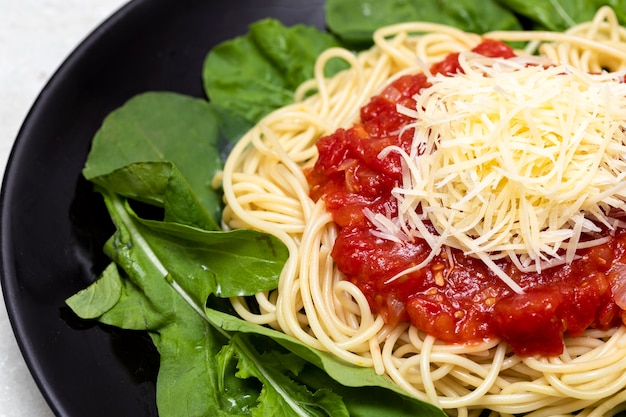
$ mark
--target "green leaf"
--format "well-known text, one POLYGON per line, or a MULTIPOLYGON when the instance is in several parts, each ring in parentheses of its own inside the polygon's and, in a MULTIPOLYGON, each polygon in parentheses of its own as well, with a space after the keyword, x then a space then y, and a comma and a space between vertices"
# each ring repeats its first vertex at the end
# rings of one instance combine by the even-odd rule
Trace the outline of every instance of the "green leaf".
MULTIPOLYGON (((121 268, 131 276, 133 285, 147 297, 148 302, 159 302, 161 284, 156 285, 157 290, 153 293, 154 280, 182 281, 185 291, 196 295, 196 302, 203 306, 209 296, 230 297, 240 295, 251 295, 276 288, 279 276, 288 254, 282 242, 271 236, 245 229, 228 232, 208 231, 174 223, 161 222, 139 218, 122 198, 106 190, 100 190, 117 230, 104 246, 105 253, 121 268)), ((73 308, 82 316, 96 317, 113 305, 125 303, 124 290, 133 290, 127 286, 120 290, 119 279, 115 273, 116 268, 110 266, 96 283, 69 299, 73 308)), ((144 305, 128 307, 128 321, 124 328, 142 329, 148 309, 144 311, 144 305), (139 319, 139 324, 131 321, 139 319)))
MULTIPOLYGON (((267 59, 277 68, 284 78, 286 87, 293 90, 303 82, 313 77, 313 66, 318 55, 328 48, 339 45, 335 39, 326 32, 322 32, 315 27, 299 24, 287 28, 277 20, 267 19, 250 25, 249 36, 253 42, 264 54, 267 59)), ((330 76, 344 67, 332 67, 327 69, 326 75, 330 76)))
POLYGON ((114 307, 121 298, 123 285, 122 279, 119 275, 116 265, 112 262, 102 273, 100 279, 88 287, 75 294, 66 301, 67 305, 79 316, 86 319, 92 319, 97 318, 114 307))
POLYGON ((349 43, 363 46, 371 43, 372 34, 380 27, 397 23, 411 21, 423 21, 440 23, 450 25, 469 32, 480 33, 498 29, 520 29, 521 25, 514 14, 494 0, 485 0, 478 2, 474 0, 442 0, 417 2, 413 0, 327 0, 326 5, 327 23, 331 31, 342 40, 349 43))
POLYGON ((215 367, 212 359, 224 342, 222 336, 193 310, 171 287, 162 276, 162 271, 151 262, 141 262, 142 254, 137 254, 132 233, 125 231, 116 235, 107 245, 120 248, 116 262, 122 268, 123 274, 117 274, 117 269, 112 267, 82 294, 91 293, 97 298, 100 294, 107 298, 107 285, 101 285, 114 278, 121 284, 118 302, 102 307, 99 317, 94 317, 89 306, 90 299, 79 294, 66 301, 78 315, 84 318, 96 318, 102 323, 126 329, 147 331, 160 354, 160 361, 156 396, 160 417, 199 416, 212 416, 217 408, 215 367))
MULTIPOLYGON (((293 102, 294 92, 297 86, 313 76, 313 69, 316 58, 324 50, 338 44, 331 35, 314 28, 302 25, 286 27, 274 19, 265 19, 252 24, 248 34, 225 42, 213 48, 207 56, 203 69, 203 80, 206 92, 212 104, 218 108, 228 137, 234 138, 273 110, 293 102), (243 128, 237 128, 243 121, 243 128)), ((336 71, 342 66, 338 64, 331 70, 336 71)))
POLYGON ((209 211, 199 200, 197 195, 175 165, 170 162, 140 162, 128 165, 104 175, 92 178, 92 182, 110 191, 132 199, 158 207, 162 207, 164 212, 163 221, 185 224, 208 230, 221 230, 213 216, 218 208, 209 211))
POLYGON ((180 224, 142 219, 115 194, 102 190, 108 208, 118 228, 116 236, 105 249, 111 258, 117 261, 130 261, 129 267, 151 264, 166 278, 183 282, 190 290, 199 295, 203 304, 210 295, 225 297, 249 295, 276 288, 281 270, 288 256, 287 250, 283 243, 273 236, 250 230, 242 229, 227 232, 221 231, 209 231, 180 224))
POLYGON ((259 385, 236 377, 233 367, 227 369, 217 359, 218 353, 229 340, 224 333, 208 323, 193 305, 184 300, 169 283, 173 277, 185 276, 187 283, 196 282, 190 288, 203 294, 218 292, 220 286, 228 289, 233 275, 237 284, 237 292, 258 291, 259 284, 250 281, 247 268, 254 270, 262 285, 276 286, 277 274, 282 267, 280 260, 268 260, 261 256, 270 252, 281 256, 282 244, 269 238, 259 238, 257 232, 251 235, 244 231, 234 233, 212 232, 186 226, 154 221, 144 221, 137 216, 120 196, 101 188, 108 211, 118 230, 105 245, 105 251, 114 262, 106 269, 98 280, 86 289, 69 298, 66 302, 82 318, 95 318, 102 323, 126 329, 148 331, 161 357, 157 386, 157 403, 160 417, 199 416, 224 416, 239 415, 244 410, 257 406, 259 385), (227 248, 232 256, 239 251, 247 261, 231 264, 227 271, 221 251, 227 248), (177 236, 172 244, 161 245, 171 233, 177 236), (263 271, 272 271, 273 276, 268 279, 261 276, 263 271), (241 282, 239 276, 247 276, 249 281, 241 282), (279 247, 269 249, 263 246, 273 244, 279 247), (213 269, 219 272, 198 272, 213 269))
MULTIPOLYGON (((211 187, 211 178, 223 167, 218 150, 219 131, 216 113, 206 101, 174 93, 151 92, 137 95, 107 117, 95 136, 83 172, 84 177, 121 192, 135 191, 131 196, 157 205, 164 206, 172 203, 170 196, 177 198, 183 196, 184 201, 197 200, 208 214, 215 229, 219 223, 221 210, 221 193, 211 187), (148 165, 138 166, 134 163, 153 162, 170 163, 171 165, 148 165), (172 165, 178 169, 182 175, 176 172, 172 165), (119 172, 125 168, 128 172, 119 172)), ((172 218, 184 218, 178 209, 172 218)))
MULTIPOLYGON (((227 339, 206 323, 200 323, 201 319, 195 311, 178 315, 177 319, 159 329, 158 335, 153 338, 161 356, 157 385, 157 404, 160 417, 200 416, 204 417, 237 416, 256 403, 258 396, 258 386, 237 378, 231 370, 225 375, 219 374, 220 366, 217 356, 227 339), (225 384, 221 378, 226 378, 225 384)), ((178 310, 179 299, 167 306, 178 310)))
POLYGON ((203 303, 211 294, 226 298, 236 296, 252 295, 258 292, 275 289, 283 266, 289 254, 283 243, 273 236, 252 230, 240 229, 229 231, 206 231, 179 224, 144 220, 137 217, 132 213, 128 213, 135 219, 137 228, 160 261, 166 266, 173 279, 178 280, 179 277, 199 295, 203 303))
POLYGON ((522 29, 518 19, 507 7, 501 6, 497 0, 483 0, 479 2, 474 0, 467 0, 463 1, 455 0, 440 0, 436 3, 439 4, 441 13, 445 16, 449 24, 468 32, 481 34, 493 30, 518 30, 522 29))
MULTIPOLYGON (((208 323, 180 297, 164 279, 159 278, 159 272, 146 269, 128 268, 128 277, 122 279, 122 295, 116 304, 96 317, 102 323, 126 329, 147 331, 160 355, 156 400, 160 417, 200 416, 238 416, 257 405, 259 386, 236 377, 234 365, 220 363, 219 352, 229 340, 208 323), (154 300, 149 297, 159 297, 154 300)), ((86 307, 80 303, 89 301, 71 297, 67 302, 80 317, 87 318, 81 314, 86 307)), ((98 292, 97 288, 102 288, 97 281, 85 290, 98 292)))
POLYGON ((244 378, 257 377, 263 384, 263 388, 258 406, 251 410, 251 415, 261 417, 270 415, 278 417, 286 417, 294 415, 303 416, 317 416, 350 417, 340 397, 324 388, 312 392, 304 385, 293 379, 307 363, 294 355, 270 351, 259 354, 255 348, 257 344, 245 334, 234 334, 230 343, 235 346, 239 353, 239 362, 237 376, 244 378))
POLYGON ((622 24, 626 23, 626 1, 622 0, 498 0, 502 5, 527 18, 534 22, 533 29, 542 29, 556 31, 563 31, 576 24, 592 20, 595 14, 600 7, 606 5, 611 6, 616 13, 619 20, 622 24))

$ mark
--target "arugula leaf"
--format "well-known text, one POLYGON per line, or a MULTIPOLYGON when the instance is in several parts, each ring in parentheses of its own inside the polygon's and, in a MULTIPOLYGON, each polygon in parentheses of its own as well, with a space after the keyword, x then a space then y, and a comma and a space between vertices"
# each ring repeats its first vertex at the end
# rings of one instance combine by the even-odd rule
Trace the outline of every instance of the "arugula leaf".
MULTIPOLYGON (((364 383, 382 384, 377 388, 397 400, 383 406, 391 405, 388 416, 412 416, 423 407, 432 412, 437 409, 406 397, 385 378, 375 375, 372 370, 347 365, 327 354, 316 351, 281 333, 242 321, 233 316, 206 308, 206 294, 216 295, 220 286, 228 286, 227 281, 238 275, 246 277, 246 282, 238 282, 236 286, 256 293, 268 280, 257 271, 267 269, 267 253, 256 253, 258 259, 249 263, 230 264, 231 271, 220 270, 213 278, 197 270, 221 269, 208 264, 211 260, 220 264, 222 255, 203 257, 204 252, 211 252, 204 246, 204 238, 215 233, 182 225, 176 225, 139 218, 122 198, 108 190, 100 190, 117 229, 104 248, 113 261, 96 282, 68 299, 67 303, 79 316, 122 328, 148 331, 160 354, 161 360, 157 385, 157 405, 161 417, 180 416, 227 416, 236 415, 267 416, 270 411, 278 416, 372 416, 352 412, 362 404, 360 393, 335 383, 326 372, 336 375, 356 373, 345 380, 360 386, 364 383), (307 369, 309 360, 324 367, 326 373, 307 369), (297 352, 297 356, 284 350, 285 346, 297 352), (411 408, 397 407, 402 403, 410 404, 411 408), (188 251, 184 257, 178 250, 188 251)), ((285 255, 279 242, 267 237, 267 251, 285 255)), ((244 238, 228 248, 228 252, 241 249, 246 243, 244 238)), ((229 233, 224 233, 218 246, 228 247, 229 233)), ((274 268, 280 271, 282 264, 276 261, 274 268)))
MULTIPOLYGON (((313 76, 313 69, 316 58, 321 52, 330 47, 339 45, 331 35, 309 26, 299 24, 287 28, 275 19, 264 19, 251 25, 248 34, 227 41, 213 48, 205 60, 202 76, 206 94, 221 116, 220 123, 228 138, 237 139, 254 124, 264 116, 273 110, 293 102, 293 93, 297 86, 313 76)), ((329 70, 336 71, 342 67, 338 64, 329 70)))
MULTIPOLYGON (((242 229, 229 232, 208 231, 179 224, 140 219, 122 198, 108 190, 100 189, 109 212, 116 227, 116 232, 107 242, 104 249, 108 256, 124 270, 130 270, 129 275, 135 278, 133 282, 149 297, 157 301, 157 295, 149 292, 155 274, 165 280, 185 282, 185 290, 199 294, 197 302, 204 304, 210 294, 225 298, 240 295, 245 296, 276 288, 281 270, 288 255, 287 249, 277 238, 251 230, 242 229)), ((86 306, 80 308, 81 316, 96 317, 120 301, 117 293, 121 290, 115 279, 114 269, 110 266, 103 273, 99 281, 75 299, 86 306)))
POLYGON ((240 380, 231 369, 225 372, 228 365, 220 363, 217 358, 218 353, 229 339, 204 320, 167 282, 173 276, 183 276, 197 283, 193 288, 204 293, 207 287, 212 288, 214 293, 229 291, 233 277, 237 287, 236 292, 251 294, 262 288, 269 289, 274 287, 283 262, 285 253, 280 242, 272 238, 255 239, 261 234, 243 230, 241 234, 221 233, 217 242, 204 244, 217 233, 189 227, 139 219, 119 195, 102 189, 105 203, 118 230, 104 247, 113 262, 95 283, 65 301, 80 317, 96 319, 103 323, 127 329, 148 331, 161 357, 157 387, 157 405, 161 417, 232 415, 239 415, 241 411, 257 405, 258 385, 240 380), (224 270, 225 261, 221 253, 211 253, 217 249, 228 248, 233 257, 239 251, 247 261, 229 265, 229 270, 224 270), (173 244, 156 248, 169 232, 178 236, 173 244), (247 277, 253 269, 259 279, 241 281, 239 277, 247 277), (268 277, 262 276, 262 271, 274 274, 268 277), (270 259, 267 253, 272 253, 277 257, 270 259), (249 249, 255 252, 247 253, 241 251, 249 249))
POLYGON ((173 163, 166 161, 162 162, 142 162, 134 163, 115 170, 110 173, 92 178, 91 182, 118 194, 154 206, 163 208, 163 221, 173 222, 201 228, 208 230, 220 230, 219 225, 210 213, 216 214, 216 210, 209 210, 199 201, 198 197, 186 179, 173 163))
POLYGON ((217 230, 221 216, 221 192, 212 188, 210 182, 215 173, 223 166, 218 150, 219 132, 216 112, 206 101, 174 93, 162 92, 149 92, 134 97, 106 118, 94 138, 83 172, 85 178, 117 192, 149 203, 174 209, 169 211, 169 219, 217 230), (185 206, 197 209, 198 205, 190 205, 196 199, 205 213, 185 213, 185 206), (133 165, 146 162, 161 162, 162 164, 133 165))
MULTIPOLYGON (((208 231, 180 224, 142 219, 114 193, 102 190, 110 213, 117 218, 118 235, 129 233, 134 242, 131 255, 133 263, 139 265, 149 262, 162 269, 163 275, 173 279, 185 280, 189 287, 202 294, 203 304, 209 295, 216 295, 223 298, 238 296, 252 295, 258 292, 275 289, 283 266, 288 256, 288 251, 282 242, 273 236, 247 229, 241 229, 230 231, 208 231), (125 229, 119 230, 121 223, 125 229)), ((125 246, 115 244, 104 248, 112 259, 118 259, 122 256, 127 256, 125 246)))
MULTIPOLYGON (((272 19, 265 19, 250 26, 248 35, 256 46, 264 53, 266 57, 281 73, 285 79, 286 86, 292 91, 303 82, 313 77, 313 66, 318 55, 328 48, 339 45, 335 39, 329 34, 321 31, 314 27, 300 24, 289 27, 282 25, 279 21, 272 19), (275 40, 285 40, 279 43, 275 40)), ((342 67, 327 67, 326 75, 331 76, 342 67)))
POLYGON ((115 263, 110 263, 101 274, 98 280, 93 283, 88 287, 80 291, 66 300, 66 304, 78 315, 84 319, 96 319, 106 312, 112 309, 120 300, 122 296, 124 284, 119 274, 117 267, 115 263))
POLYGON ((260 354, 255 350, 256 342, 247 336, 240 334, 234 334, 229 347, 238 351, 239 362, 237 376, 242 378, 257 377, 263 384, 259 405, 251 410, 251 415, 262 417, 270 415, 275 416, 290 416, 294 414, 301 416, 318 416, 349 417, 348 411, 343 403, 341 397, 325 388, 321 388, 313 392, 293 379, 305 367, 306 362, 294 355, 273 350, 260 354))
POLYGON ((563 31, 576 24, 592 20, 599 7, 607 5, 611 6, 617 15, 619 20, 622 24, 626 22, 626 1, 622 0, 497 0, 501 5, 531 20, 534 24, 533 29, 542 29, 556 31, 563 31))
POLYGON ((240 415, 241 411, 256 406, 258 387, 236 377, 234 370, 222 365, 217 358, 219 352, 228 340, 205 321, 181 299, 165 280, 158 278, 159 272, 146 265, 139 269, 128 268, 129 276, 121 276, 114 262, 103 276, 89 287, 68 299, 67 304, 82 318, 95 318, 102 323, 126 329, 147 331, 160 354, 160 360, 156 398, 160 417, 201 416, 231 416, 240 415), (89 304, 92 297, 98 299, 117 298, 118 302, 107 307, 101 305, 102 309, 98 312, 89 304))
POLYGON ((224 298, 249 295, 276 288, 281 270, 288 255, 286 247, 274 236, 247 229, 240 229, 229 231, 206 231, 184 225, 140 219, 133 214, 129 213, 135 223, 136 230, 148 244, 157 258, 165 265, 173 278, 184 277, 187 284, 202 295, 203 303, 210 294, 224 298))
POLYGON ((373 32, 382 26, 409 21, 426 21, 447 24, 470 32, 481 33, 497 29, 522 29, 518 19, 512 12, 503 7, 495 0, 486 0, 478 2, 471 0, 443 1, 445 0, 417 2, 412 0, 327 0, 326 5, 326 14, 328 27, 332 33, 345 42, 363 47, 370 44, 373 32))

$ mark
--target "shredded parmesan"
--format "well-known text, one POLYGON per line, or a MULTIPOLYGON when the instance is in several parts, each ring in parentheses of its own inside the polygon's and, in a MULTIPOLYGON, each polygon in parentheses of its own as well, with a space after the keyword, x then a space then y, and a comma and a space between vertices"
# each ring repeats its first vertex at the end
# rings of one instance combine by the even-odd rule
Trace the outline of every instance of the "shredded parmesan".
POLYGON ((565 65, 544 66, 522 58, 509 59, 489 58, 469 52, 462 53, 459 60, 464 73, 453 76, 436 75, 429 78, 431 85, 416 96, 416 108, 398 107, 398 111, 415 119, 413 143, 409 154, 393 146, 380 153, 381 159, 392 152, 401 155, 404 181, 392 191, 398 202, 398 213, 387 213, 386 219, 370 214, 381 236, 400 241, 420 237, 429 242, 433 251, 440 251, 443 243, 482 260, 516 292, 522 289, 496 266, 496 260, 509 256, 518 267, 539 272, 544 268, 573 261, 578 247, 605 242, 597 237, 598 223, 612 229, 618 222, 610 216, 613 209, 624 211, 626 198, 626 86, 615 73, 589 74, 565 65), (438 232, 434 236, 425 225, 425 221, 431 222, 438 232))

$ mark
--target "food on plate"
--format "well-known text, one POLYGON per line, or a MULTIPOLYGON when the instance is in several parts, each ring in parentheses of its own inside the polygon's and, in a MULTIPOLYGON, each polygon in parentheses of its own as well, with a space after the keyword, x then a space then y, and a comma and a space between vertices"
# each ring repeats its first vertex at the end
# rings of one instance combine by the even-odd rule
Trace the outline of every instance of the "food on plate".
POLYGON ((598 416, 624 400, 624 291, 626 170, 626 84, 626 38, 611 9, 602 8, 593 21, 564 32, 493 32, 478 36, 448 26, 426 23, 407 23, 381 28, 374 34, 375 47, 355 55, 339 47, 325 51, 316 62, 316 78, 300 86, 295 103, 269 114, 242 138, 229 155, 221 178, 226 204, 223 220, 228 229, 251 228, 279 237, 291 254, 281 274, 278 290, 258 293, 252 301, 243 297, 232 298, 233 306, 244 320, 277 328, 309 345, 387 375, 415 397, 464 414, 487 408, 506 414, 535 411, 541 415, 567 414, 583 409, 598 416), (329 79, 322 75, 327 61, 343 58, 351 67, 329 79), (504 43, 528 41, 526 50, 517 50, 504 43))
MULTIPOLYGON (((618 412, 626 399, 626 299, 626 224, 624 219, 626 162, 626 34, 612 9, 603 6, 591 20, 564 31, 506 29, 476 34, 447 25, 420 21, 383 26, 373 34, 374 46, 356 53, 341 39, 362 42, 363 27, 370 27, 382 13, 360 22, 352 16, 344 37, 301 26, 287 28, 270 19, 253 24, 249 34, 218 46, 208 55, 203 74, 209 101, 168 93, 142 93, 111 114, 96 135, 83 173, 101 194, 117 230, 104 247, 112 261, 97 281, 66 301, 79 316, 123 328, 147 331, 161 355, 156 397, 160 415, 270 415, 278 408, 296 416, 533 415, 604 415, 618 412), (218 126, 232 142, 223 143, 218 126)), ((515 14, 488 1, 490 26, 501 20, 521 29, 515 14)), ((529 19, 545 30, 541 2, 510 2, 518 13, 536 11, 529 19)), ((329 1, 329 27, 335 31, 349 2, 329 1)))

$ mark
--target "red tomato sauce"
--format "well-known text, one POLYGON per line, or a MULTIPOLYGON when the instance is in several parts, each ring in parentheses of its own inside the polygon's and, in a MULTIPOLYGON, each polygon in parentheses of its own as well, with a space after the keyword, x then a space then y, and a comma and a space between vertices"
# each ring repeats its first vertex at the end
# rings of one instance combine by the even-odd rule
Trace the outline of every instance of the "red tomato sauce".
MULTIPOLYGON (((380 151, 391 145, 400 146, 408 152, 413 135, 410 128, 398 134, 412 119, 395 111, 397 103, 409 108, 415 108, 414 96, 430 85, 425 74, 405 75, 393 82, 360 110, 360 121, 348 129, 340 129, 318 141, 319 158, 314 167, 306 172, 311 189, 310 194, 314 200, 322 199, 340 230, 331 254, 341 272, 365 294, 373 311, 382 315, 387 323, 409 322, 418 328, 444 341, 454 343, 472 343, 495 337, 505 339, 516 353, 523 356, 539 355, 554 356, 563 352, 563 335, 578 336, 587 328, 607 329, 622 323, 623 311, 613 299, 613 288, 620 283, 620 271, 626 270, 626 233, 618 232, 606 244, 579 251, 580 257, 570 264, 546 269, 539 273, 522 273, 507 259, 497 264, 525 290, 523 294, 515 293, 483 263, 456 250, 443 251, 425 267, 391 282, 386 282, 398 273, 421 262, 430 254, 430 247, 422 240, 400 243, 376 237, 370 231, 373 227, 362 211, 367 208, 375 213, 395 213, 396 201, 390 190, 402 181, 400 158, 393 153, 383 159, 377 158, 380 151)), ((509 58, 515 55, 511 48, 498 41, 486 40, 473 50, 487 56, 509 58)), ((431 72, 452 76, 459 71, 458 54, 453 54, 431 67, 431 72)))

